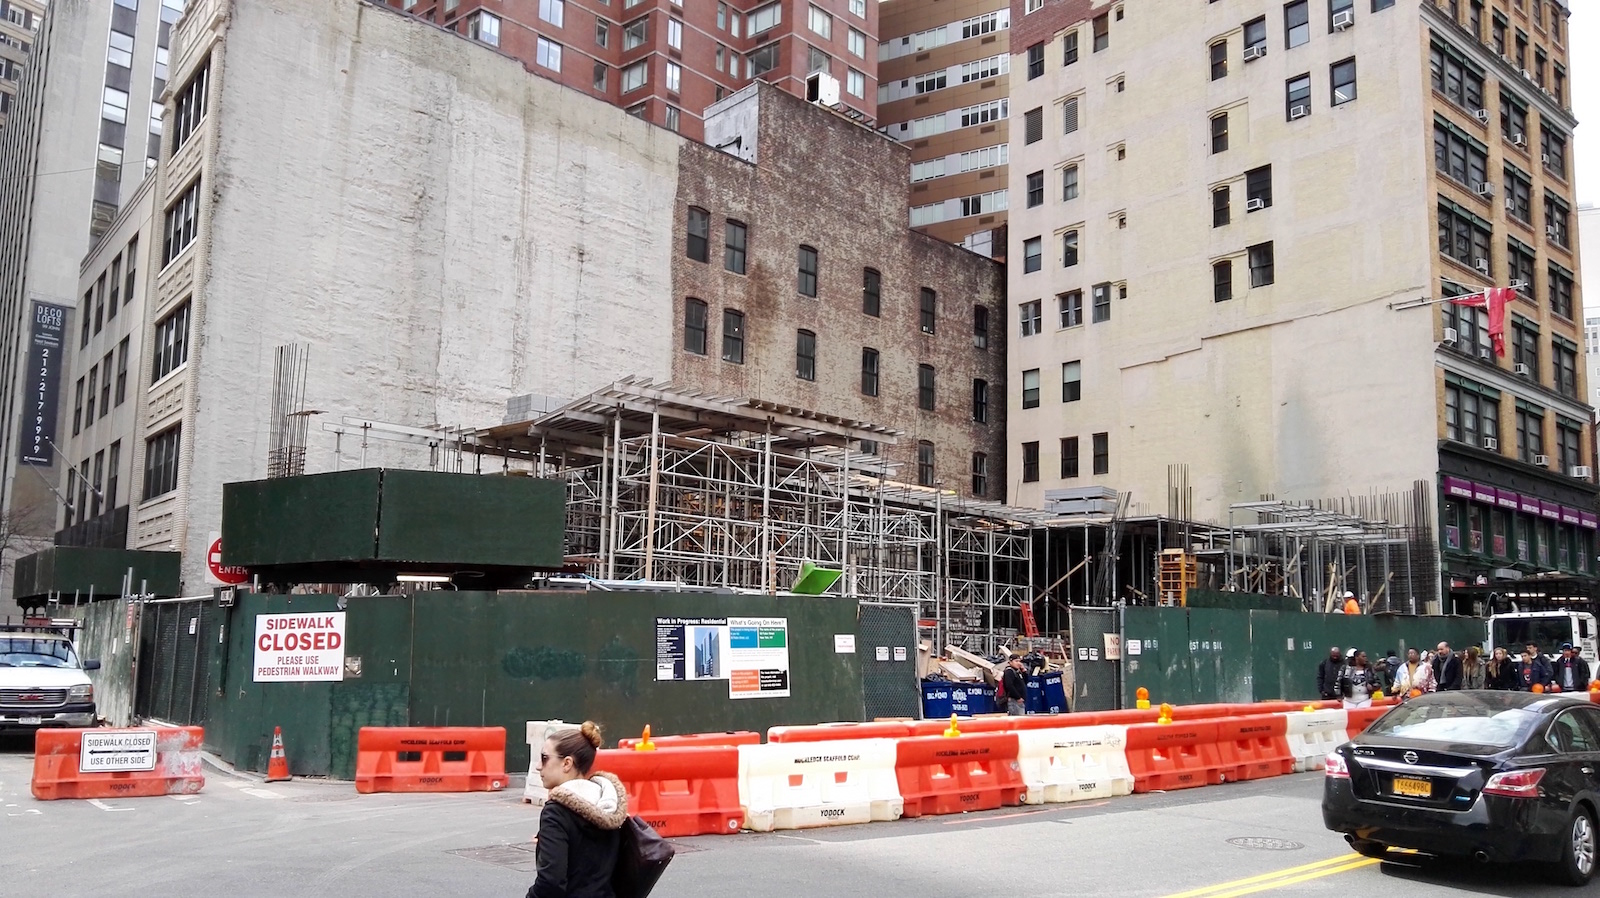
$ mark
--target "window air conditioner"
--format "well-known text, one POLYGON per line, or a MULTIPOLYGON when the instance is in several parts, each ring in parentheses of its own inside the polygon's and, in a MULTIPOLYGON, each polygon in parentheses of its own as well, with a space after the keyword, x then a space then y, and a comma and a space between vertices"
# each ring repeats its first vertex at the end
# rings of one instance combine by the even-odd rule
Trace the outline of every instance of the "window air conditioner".
POLYGON ((1489 259, 1479 258, 1475 260, 1474 268, 1481 273, 1486 274, 1490 274, 1490 264, 1489 259))
POLYGON ((1547 455, 1534 455, 1532 464, 1542 467, 1547 467, 1549 460, 1547 455))
POLYGON ((1551 158, 1549 154, 1541 154, 1541 163, 1547 166, 1551 163, 1551 158))
POLYGON ((1473 116, 1480 124, 1488 124, 1490 114, 1488 110, 1479 108, 1473 112, 1473 116))
POLYGON ((1297 105, 1291 108, 1289 116, 1290 120, 1295 120, 1309 115, 1311 111, 1309 105, 1297 105))
POLYGON ((1443 343, 1449 345, 1453 345, 1457 343, 1459 339, 1459 334, 1456 328, 1450 327, 1445 327, 1443 333, 1443 343))
POLYGON ((1494 183, 1485 181, 1475 184, 1474 191, 1479 197, 1492 197, 1494 193, 1494 183))
POLYGON ((1248 198, 1246 205, 1247 212, 1259 211, 1265 208, 1265 203, 1263 198, 1248 198))
POLYGON ((1558 239, 1558 229, 1553 225, 1551 226, 1547 226, 1546 231, 1547 237, 1551 239, 1558 239))
POLYGON ((1355 20, 1353 10, 1344 10, 1335 14, 1332 19, 1332 27, 1336 30, 1341 31, 1353 26, 1355 20))
POLYGON ((1522 69, 1521 72, 1522 76, 1529 81, 1533 81, 1533 76, 1531 72, 1526 69, 1522 69))
POLYGON ((1498 442, 1496 438, 1490 437, 1484 437, 1482 440, 1482 447, 1487 450, 1498 451, 1498 442))
POLYGON ((1530 376, 1531 370, 1527 364, 1523 363, 1516 363, 1514 366, 1514 374, 1521 376, 1530 376))
POLYGON ((1521 132, 1512 133, 1511 139, 1512 145, 1522 148, 1526 148, 1527 142, 1525 134, 1521 132))
POLYGON ((1517 208, 1516 201, 1512 198, 1508 197, 1505 201, 1505 207, 1507 212, 1511 214, 1517 214, 1517 208))
POLYGON ((1249 62, 1267 56, 1267 49, 1265 45, 1256 45, 1254 46, 1246 47, 1243 54, 1243 58, 1244 62, 1249 62))
POLYGON ((1592 468, 1589 466, 1572 466, 1569 472, 1570 476, 1581 479, 1589 479, 1592 475, 1592 468))

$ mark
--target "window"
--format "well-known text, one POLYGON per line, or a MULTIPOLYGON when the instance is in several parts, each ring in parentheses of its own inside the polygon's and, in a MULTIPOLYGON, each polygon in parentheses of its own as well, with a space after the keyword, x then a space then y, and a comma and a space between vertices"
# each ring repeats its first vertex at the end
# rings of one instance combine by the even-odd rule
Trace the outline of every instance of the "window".
POLYGON ((1481 0, 1471 0, 1469 7, 1468 27, 1476 39, 1482 40, 1483 36, 1482 31, 1482 16, 1484 8, 1481 0))
POLYGON ((1044 72, 1044 44, 1040 42, 1027 47, 1027 80, 1033 80, 1042 76, 1044 72))
POLYGON ((1111 286, 1108 282, 1092 286, 1092 322, 1097 323, 1107 321, 1111 319, 1111 286))
POLYGON ((934 444, 928 441, 918 441, 918 484, 924 486, 932 486, 936 484, 935 475, 934 444))
POLYGON ((1022 409, 1038 408, 1040 404, 1040 369, 1035 368, 1024 371, 1022 381, 1022 409))
POLYGON ((1021 303, 1019 309, 1019 332, 1021 337, 1033 336, 1041 332, 1042 326, 1042 299, 1021 303))
POLYGON ((113 259, 109 274, 109 297, 106 317, 108 321, 116 317, 120 305, 119 296, 121 285, 121 255, 113 259))
POLYGON ((1526 224, 1531 223, 1531 181, 1529 177, 1513 166, 1507 165, 1504 170, 1505 203, 1508 215, 1526 224))
POLYGON ((468 36, 472 39, 477 40, 492 46, 498 46, 500 39, 500 18, 494 14, 480 11, 471 18, 468 23, 468 36))
POLYGON ((922 334, 935 334, 937 303, 937 292, 930 288, 922 287, 919 293, 919 307, 920 327, 922 334))
POLYGON ((624 94, 634 91, 646 85, 648 81, 648 60, 641 60, 622 69, 620 90, 624 94))
POLYGON ((1211 145, 1211 153, 1216 154, 1224 152, 1229 148, 1229 113, 1225 111, 1211 116, 1210 121, 1211 145))
POLYGON ((73 435, 76 436, 81 432, 83 407, 85 388, 85 379, 80 377, 77 381, 75 389, 75 403, 73 421, 73 435))
POLYGON ((543 20, 552 24, 559 28, 564 26, 564 12, 565 0, 539 0, 539 17, 543 20))
POLYGON ((168 264, 185 250, 195 238, 197 230, 198 206, 201 182, 197 178, 174 204, 166 210, 163 255, 163 265, 168 264))
POLYGON ((684 333, 683 347, 685 351, 698 355, 705 355, 707 351, 708 333, 708 319, 707 304, 699 299, 687 298, 685 306, 684 333))
POLYGON ((987 454, 980 452, 974 452, 972 456, 971 486, 973 496, 977 498, 985 498, 987 494, 987 479, 988 475, 987 454))
POLYGON ((120 476, 120 463, 121 445, 120 440, 112 443, 108 450, 107 481, 105 492, 106 509, 114 510, 117 506, 120 476))
POLYGON ((861 391, 863 395, 874 397, 879 395, 879 351, 871 348, 863 348, 862 352, 861 375, 861 391))
POLYGON ((973 310, 973 342, 975 349, 988 349, 989 325, 989 308, 982 305, 974 305, 973 310))
POLYGON ((1445 390, 1446 406, 1446 431, 1449 439, 1480 447, 1484 439, 1498 439, 1499 394, 1491 390, 1487 391, 1470 382, 1454 383, 1447 379, 1445 390))
POLYGON ((921 410, 933 411, 935 407, 935 369, 930 365, 923 364, 918 366, 918 405, 921 410))
POLYGON ((797 378, 808 381, 816 381, 816 334, 809 330, 802 329, 797 331, 796 350, 796 374, 797 378))
POLYGON ((102 373, 102 383, 100 395, 100 417, 104 417, 111 410, 113 352, 107 352, 99 366, 102 373))
POLYGON ((1065 166, 1062 172, 1062 195, 1063 201, 1069 201, 1077 198, 1079 194, 1079 172, 1077 164, 1065 166))
POLYGON ((727 308, 723 313, 723 329, 722 360, 743 365, 745 356, 745 340, 744 336, 745 318, 744 313, 727 308))
POLYGON ((1225 226, 1231 222, 1231 188, 1225 185, 1212 190, 1212 224, 1213 228, 1225 226))
POLYGON ((1243 46, 1248 55, 1250 51, 1256 51, 1256 55, 1264 55, 1266 50, 1267 32, 1265 17, 1261 17, 1244 24, 1243 29, 1243 46))
POLYGON ((847 78, 846 89, 849 94, 858 98, 864 98, 865 90, 865 74, 850 67, 847 72, 847 78))
POLYGON ((1079 232, 1074 228, 1063 233, 1062 238, 1062 267, 1075 267, 1079 262, 1079 232))
POLYGON ((1328 29, 1329 33, 1334 33, 1337 29, 1335 23, 1340 13, 1345 12, 1350 13, 1353 19, 1353 10, 1354 0, 1329 0, 1329 18, 1328 29))
POLYGON ((1453 49, 1447 50, 1443 44, 1436 42, 1431 45, 1430 64, 1433 89, 1443 94, 1458 106, 1473 111, 1483 107, 1483 76, 1453 49))
POLYGON ((1081 397, 1081 361, 1070 361, 1062 364, 1062 403, 1079 401, 1081 397))
POLYGON ((1513 239, 1507 239, 1507 276, 1509 283, 1517 285, 1519 296, 1537 302, 1535 255, 1533 249, 1513 239))
POLYGON ((1093 468, 1093 475, 1103 475, 1109 473, 1109 452, 1108 433, 1098 433, 1092 435, 1093 468))
POLYGON ((818 294, 818 253, 816 249, 802 244, 798 251, 797 291, 802 295, 815 298, 818 294))
POLYGON ((1062 103, 1063 121, 1063 134, 1069 134, 1076 132, 1079 128, 1079 101, 1077 97, 1072 97, 1062 103))
POLYGON ((728 219, 725 226, 725 251, 724 262, 725 270, 739 274, 746 274, 746 254, 747 228, 744 223, 728 219))
POLYGON ((875 317, 879 317, 881 313, 881 275, 877 270, 866 267, 863 271, 862 294, 862 310, 864 314, 875 317))
POLYGON ((1213 302, 1221 302, 1233 299, 1232 285, 1233 283, 1232 264, 1231 260, 1221 260, 1213 263, 1213 302))
POLYGON ((1516 29, 1516 34, 1514 56, 1513 57, 1516 67, 1520 69, 1527 69, 1526 56, 1528 45, 1528 39, 1527 34, 1520 29, 1516 29))
POLYGON ((646 16, 625 24, 623 28, 623 50, 628 51, 644 45, 648 37, 648 17, 646 16))
POLYGON ((177 488, 179 451, 181 442, 181 425, 170 429, 148 440, 145 458, 144 499, 149 500, 167 494, 177 488))
POLYGON ((1513 323, 1512 333, 1513 362, 1528 369, 1530 377, 1536 382, 1540 380, 1539 353, 1539 335, 1537 327, 1518 319, 1513 323))
POLYGON ((132 302, 134 297, 135 279, 138 256, 138 237, 136 236, 130 240, 125 255, 127 267, 124 277, 123 300, 124 305, 132 302))
MULTIPOLYGON (((125 68, 131 68, 134 43, 134 36, 113 29, 109 35, 107 62, 125 68)), ((13 13, 21 11, 13 9, 13 13)))
POLYGON ((97 335, 103 330, 106 287, 106 277, 103 273, 97 280, 95 291, 96 300, 95 305, 95 315, 93 332, 97 335))
POLYGON ((592 82, 594 90, 603 92, 606 91, 607 86, 608 66, 603 62, 594 62, 592 82))
POLYGON ((1272 173, 1270 164, 1246 172, 1247 212, 1270 207, 1273 203, 1272 182, 1272 173))
MULTIPOLYGON (((557 72, 561 71, 562 51, 562 46, 541 36, 537 38, 536 59, 538 65, 557 72)), ((669 62, 669 71, 672 66, 669 62)))
POLYGON ((1451 203, 1441 201, 1439 208, 1439 248, 1442 255, 1453 259, 1470 268, 1476 267, 1476 260, 1488 260, 1491 232, 1488 223, 1451 203))
POLYGON ((186 301, 157 324, 152 345, 153 351, 151 384, 155 383, 183 366, 187 361, 190 303, 186 301))
POLYGON ((1331 65, 1330 69, 1331 91, 1331 100, 1330 105, 1337 106, 1355 100, 1357 96, 1356 75, 1356 62, 1353 57, 1331 65))
POLYGON ((1044 175, 1043 170, 1031 173, 1026 176, 1026 207, 1031 208, 1043 205, 1044 185, 1044 175))
POLYGON ((125 402, 126 394, 128 367, 128 357, 131 339, 125 336, 119 344, 117 352, 117 371, 115 404, 119 407, 125 402))
MULTIPOLYGON (((97 378, 99 370, 99 366, 93 366, 88 375, 86 396, 87 402, 84 420, 85 426, 91 426, 96 418, 95 412, 96 408, 97 378)), ((106 371, 108 378, 110 372, 106 371)))
POLYGON ((1069 66, 1076 63, 1079 58, 1079 33, 1076 29, 1064 35, 1063 42, 1063 66, 1069 66))
POLYGON ((1310 98, 1311 88, 1310 74, 1304 74, 1290 79, 1286 83, 1286 119, 1290 121, 1309 116, 1311 112, 1310 98))
POLYGON ((1059 327, 1064 328, 1078 326, 1083 323, 1083 300, 1082 291, 1076 290, 1058 295, 1059 319, 1059 327))
POLYGON ((87 346, 90 338, 91 324, 90 310, 93 302, 93 290, 92 288, 84 294, 80 313, 81 325, 81 336, 80 347, 87 346))
POLYGON ((1060 478, 1065 479, 1071 479, 1079 476, 1079 442, 1077 437, 1060 438, 1060 478))
POLYGON ((1557 458, 1560 472, 1569 475, 1573 468, 1582 464, 1581 455, 1582 429, 1577 423, 1558 415, 1557 422, 1557 458))
POLYGON ((1500 119, 1502 135, 1508 140, 1526 142, 1527 122, 1527 108, 1525 103, 1502 84, 1498 90, 1500 102, 1500 119))
MULTIPOLYGON (((609 24, 604 20, 597 17, 596 22, 595 41, 598 47, 605 48, 609 46, 609 24)), ((720 57, 721 49, 719 46, 718 51, 720 64, 720 57)), ((722 70, 719 63, 719 71, 722 70)))
POLYGON ((1439 172, 1471 188, 1487 180, 1487 147, 1452 124, 1436 117, 1434 131, 1434 146, 1436 167, 1439 172))
POLYGON ((820 71, 826 72, 831 71, 831 61, 829 56, 821 50, 815 47, 808 47, 808 73, 820 71))
POLYGON ((847 47, 850 54, 861 58, 865 58, 866 48, 866 40, 864 34, 850 27, 847 37, 847 47))
POLYGON ((683 24, 680 20, 672 18, 668 18, 667 23, 667 43, 670 49, 682 50, 683 24))
MULTIPOLYGON (((1457 349, 1485 360, 1492 360, 1494 356, 1488 328, 1487 310, 1445 303, 1441 305, 1443 312, 1443 323, 1445 327, 1455 328, 1458 332, 1457 349)), ((1445 280, 1441 285, 1444 296, 1459 296, 1474 292, 1445 280)))
POLYGON ((1544 211, 1547 237, 1556 244, 1564 248, 1570 246, 1570 212, 1567 204, 1555 195, 1547 191, 1545 195, 1545 207, 1544 211))
POLYGON ((1092 25, 1093 33, 1093 52, 1099 52, 1108 48, 1109 44, 1109 18, 1107 14, 1101 14, 1093 19, 1092 25))
POLYGON ((1309 20, 1309 5, 1308 0, 1299 0, 1284 6, 1285 28, 1285 46, 1290 49, 1300 46, 1309 42, 1310 37, 1309 20))
POLYGON ((1032 144, 1042 140, 1042 107, 1036 107, 1025 112, 1024 119, 1025 144, 1032 144))
POLYGON ((102 118, 107 121, 122 124, 126 123, 129 98, 127 92, 107 86, 103 90, 102 118))
POLYGON ((1212 81, 1220 80, 1227 76, 1227 40, 1221 40, 1211 44, 1209 49, 1210 53, 1210 77, 1212 81))
POLYGON ((754 37, 776 26, 781 20, 782 3, 773 3, 752 11, 747 16, 747 23, 746 36, 754 37))
POLYGON ((1516 413, 1516 420, 1519 460, 1533 465, 1535 456, 1544 455, 1543 425, 1544 421, 1543 410, 1519 401, 1516 413))
POLYGON ((1507 22, 1501 13, 1495 12, 1492 27, 1492 42, 1496 53, 1502 56, 1506 55, 1507 22))
POLYGON ((1557 341, 1552 341, 1552 372, 1554 376, 1554 386, 1558 392, 1570 398, 1577 398, 1577 353, 1575 347, 1567 346, 1557 341))
POLYGON ((1031 273, 1041 270, 1042 264, 1042 237, 1035 236, 1024 240, 1024 273, 1031 273))
POLYGON ((833 20, 832 15, 812 4, 808 10, 808 26, 812 32, 827 40, 831 40, 833 20))
POLYGON ((1271 241, 1249 247, 1248 254, 1252 288, 1265 286, 1273 284, 1275 280, 1274 249, 1271 241))
POLYGON ((866 14, 866 0, 849 0, 849 9, 851 13, 859 18, 865 18, 866 14))
POLYGON ((691 206, 687 211, 686 244, 686 254, 688 258, 701 262, 709 262, 709 228, 710 216, 707 210, 691 206))
POLYGON ((1570 272, 1558 265, 1552 263, 1548 269, 1549 296, 1551 309, 1555 314, 1573 321, 1573 278, 1570 272))
POLYGON ((1039 441, 1030 441, 1022 443, 1022 467, 1023 471, 1022 478, 1023 482, 1037 482, 1039 478, 1039 441))

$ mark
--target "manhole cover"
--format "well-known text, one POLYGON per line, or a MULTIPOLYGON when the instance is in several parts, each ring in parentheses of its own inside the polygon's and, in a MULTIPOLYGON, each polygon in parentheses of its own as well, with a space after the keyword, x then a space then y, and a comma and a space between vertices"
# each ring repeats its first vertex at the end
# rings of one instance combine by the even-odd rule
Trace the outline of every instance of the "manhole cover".
POLYGON ((452 850, 447 852, 462 857, 472 859, 528 873, 536 872, 536 859, 532 844, 526 847, 515 845, 494 845, 475 848, 465 848, 452 850))
POLYGON ((1282 839, 1263 837, 1237 837, 1226 840, 1228 844, 1245 849, 1273 851, 1287 851, 1300 849, 1304 847, 1301 843, 1282 839))

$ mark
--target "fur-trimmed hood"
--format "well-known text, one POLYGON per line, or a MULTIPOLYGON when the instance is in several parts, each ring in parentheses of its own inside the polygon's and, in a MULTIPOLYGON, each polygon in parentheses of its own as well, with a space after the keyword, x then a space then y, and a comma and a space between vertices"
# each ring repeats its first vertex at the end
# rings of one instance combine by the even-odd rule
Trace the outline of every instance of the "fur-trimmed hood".
POLYGON ((597 770, 588 779, 575 779, 549 790, 549 800, 559 804, 571 811, 583 820, 603 830, 619 830, 628 817, 626 794, 622 784, 615 775, 597 770))

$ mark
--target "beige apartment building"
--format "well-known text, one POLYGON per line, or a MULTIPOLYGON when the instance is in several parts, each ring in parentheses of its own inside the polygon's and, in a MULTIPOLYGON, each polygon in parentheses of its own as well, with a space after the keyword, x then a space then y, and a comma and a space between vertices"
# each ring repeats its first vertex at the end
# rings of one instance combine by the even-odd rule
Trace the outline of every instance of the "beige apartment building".
POLYGON ((880 5, 878 112, 882 131, 912 147, 910 225, 931 235, 987 255, 1004 257, 1008 198, 1008 130, 1011 59, 1009 29, 1012 12, 1005 0, 958 0, 933 4, 924 0, 888 0, 880 5))
POLYGON ((1018 0, 1013 13, 1013 69, 1042 56, 1044 77, 1014 81, 1011 108, 1023 121, 1012 133, 1009 298, 1015 330, 1008 374, 1009 495, 1015 504, 1041 506, 1052 489, 1097 485, 1131 492, 1134 509, 1166 510, 1170 465, 1187 464, 1194 517, 1227 523, 1236 504, 1271 497, 1298 500, 1411 492, 1436 522, 1445 610, 1468 610, 1538 574, 1541 596, 1592 589, 1597 522, 1575 238, 1566 6, 1549 0, 1227 0, 1181 3, 1018 0), (1518 288, 1504 315, 1504 357, 1492 349, 1487 311, 1439 301, 1497 286, 1518 288))

